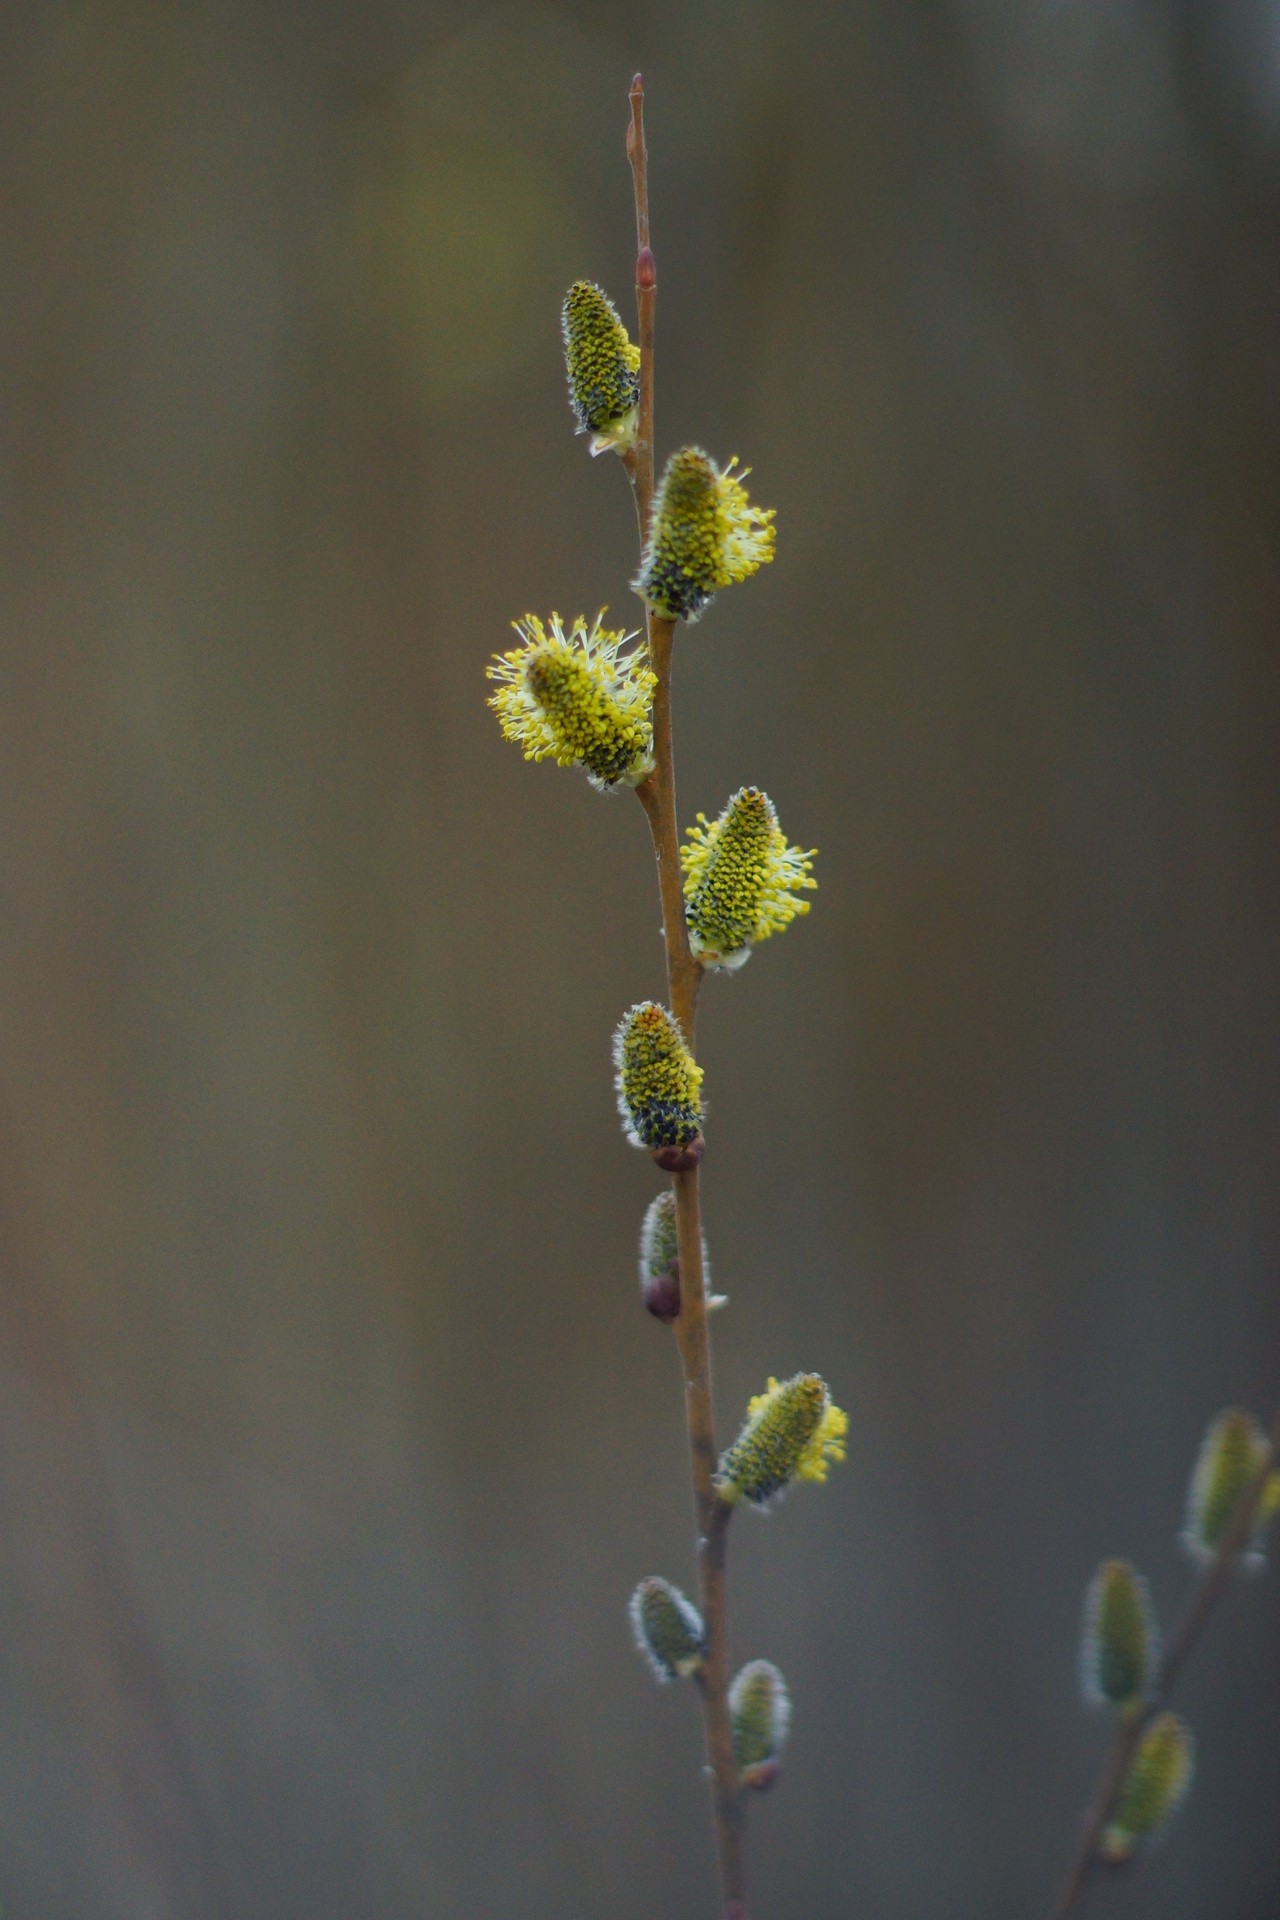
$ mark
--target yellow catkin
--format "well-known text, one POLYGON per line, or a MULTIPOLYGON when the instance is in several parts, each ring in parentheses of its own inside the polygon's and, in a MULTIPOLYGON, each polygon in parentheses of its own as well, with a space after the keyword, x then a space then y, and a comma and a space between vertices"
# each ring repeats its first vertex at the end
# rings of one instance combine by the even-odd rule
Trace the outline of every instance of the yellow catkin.
POLYGON ((499 686, 489 700, 506 738, 520 747, 529 761, 552 759, 560 766, 581 765, 598 790, 639 783, 652 769, 652 695, 656 683, 644 644, 622 651, 637 636, 603 628, 601 613, 590 626, 578 615, 567 631, 555 612, 546 625, 533 613, 513 624, 524 644, 495 657, 487 673, 499 686))
POLYGON ((579 281, 567 292, 562 311, 562 329, 571 404, 581 432, 590 432, 592 455, 612 449, 622 453, 634 444, 638 413, 640 352, 631 342, 613 304, 600 287, 589 281, 579 281))
POLYGON ((795 917, 809 912, 811 903, 797 897, 797 890, 814 890, 818 884, 810 872, 816 851, 788 845, 770 797, 757 787, 744 787, 734 794, 714 823, 701 813, 681 851, 690 945, 704 965, 732 969, 744 963, 755 945, 787 927, 795 917))
POLYGON ((743 1498, 763 1507, 795 1480, 824 1483, 831 1463, 844 1460, 849 1416, 832 1402, 826 1383, 817 1375, 799 1374, 784 1382, 771 1377, 766 1392, 749 1400, 747 1422, 721 1460, 717 1482, 722 1498, 731 1503, 743 1498))
MULTIPOLYGON (((1267 1437, 1251 1413, 1230 1407, 1215 1418, 1205 1433, 1191 1481, 1182 1541, 1193 1557, 1203 1563, 1212 1559, 1218 1550, 1241 1494, 1261 1467, 1268 1445, 1267 1437)), ((1266 1536, 1271 1520, 1280 1508, 1280 1473, 1270 1474, 1240 1558, 1245 1565, 1256 1568, 1264 1563, 1266 1536)))
POLYGON ((1101 1843, 1102 1856, 1116 1865, 1130 1859, 1137 1842, 1154 1834, 1168 1821, 1188 1789, 1193 1769, 1193 1741, 1187 1725, 1172 1712, 1162 1712, 1151 1723, 1142 1738, 1101 1843))
POLYGON ((722 470, 699 448, 687 447, 670 456, 657 492, 650 529, 635 589, 658 614, 671 619, 696 620, 716 591, 744 580, 774 558, 774 512, 752 506, 743 483, 747 470, 736 472, 736 457, 722 470))
POLYGON ((613 1044, 619 1107, 627 1136, 633 1144, 649 1149, 687 1149, 700 1138, 702 1069, 696 1064, 672 1015, 654 1001, 635 1005, 619 1024, 613 1044))

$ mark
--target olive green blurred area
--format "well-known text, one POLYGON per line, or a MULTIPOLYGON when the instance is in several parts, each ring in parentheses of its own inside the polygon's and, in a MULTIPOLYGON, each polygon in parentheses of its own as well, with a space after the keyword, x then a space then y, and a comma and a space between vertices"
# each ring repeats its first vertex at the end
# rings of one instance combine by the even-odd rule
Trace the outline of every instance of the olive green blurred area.
MULTIPOLYGON (((1280 495, 1280 16, 1271 0, 675 0, 486 6, 71 1, 5 9, 0 148, 0 1894, 7 1920, 705 1919, 715 1893, 694 1698, 655 1686, 629 1644, 624 1606, 640 1575, 693 1583, 681 1389, 670 1335, 640 1311, 634 1241, 658 1176, 617 1125, 607 1041, 624 1008, 664 989, 656 891, 641 809, 506 747, 485 704, 484 664, 525 610, 637 617, 634 513, 622 471, 573 436, 559 356, 559 298, 585 274, 629 308, 634 236, 622 143, 630 72, 645 69, 659 294, 658 441, 740 455, 778 522, 778 560, 678 642, 677 735, 683 816, 763 784, 793 839, 821 849, 813 913, 704 995, 705 1175, 722 1430, 770 1375, 819 1368, 851 1418, 849 1457, 827 1485, 733 1522, 733 1649, 787 1673, 796 1723, 781 1783, 752 1809, 753 1920, 1036 1920, 1062 1871, 1106 1736, 1077 1698, 1076 1645, 1083 1588, 1103 1556, 1141 1566, 1168 1626, 1192 1579, 1176 1543, 1189 1467, 1210 1416, 1280 1397, 1280 495)), ((1198 1779, 1164 1846, 1093 1895, 1098 1920, 1262 1920, 1280 1905, 1280 1570, 1237 1582, 1177 1698, 1197 1734, 1198 1779)))

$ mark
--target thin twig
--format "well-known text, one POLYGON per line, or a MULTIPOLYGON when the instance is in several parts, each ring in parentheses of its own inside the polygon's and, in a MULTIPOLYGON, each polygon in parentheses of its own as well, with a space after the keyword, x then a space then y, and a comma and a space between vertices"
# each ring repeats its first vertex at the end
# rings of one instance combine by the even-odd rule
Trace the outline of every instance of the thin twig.
MULTIPOLYGON (((747 1920, 743 1857, 743 1806, 733 1749, 728 1702, 729 1670, 725 1560, 729 1510, 713 1486, 718 1457, 714 1431, 711 1360, 703 1269, 699 1171, 674 1174, 681 1300, 674 1326, 683 1371, 696 1527, 699 1598, 708 1646, 700 1689, 710 1773, 725 1920, 747 1920)), ((657 679, 653 705, 654 770, 637 791, 648 817, 658 869, 671 1009, 692 1050, 695 1041, 697 1001, 702 969, 691 953, 686 925, 679 853, 671 708, 671 687, 675 623, 646 610, 650 662, 657 679)), ((654 463, 654 322, 656 275, 650 246, 647 165, 641 75, 634 77, 627 148, 633 176, 637 233, 636 285, 641 362, 637 441, 625 464, 634 489, 642 545, 647 536, 652 507, 654 463)))
POLYGON ((629 94, 631 116, 627 131, 626 148, 632 174, 636 223, 636 287, 639 349, 641 354, 640 387, 636 444, 623 459, 634 488, 642 547, 647 537, 654 489, 654 337, 656 297, 656 270, 650 243, 647 155, 643 116, 643 76, 635 74, 629 94))
POLYGON ((657 865, 672 1010, 692 1051, 696 1038, 697 1001, 703 970, 692 954, 688 939, 679 848, 675 785, 671 699, 675 623, 654 614, 651 609, 647 611, 647 628, 651 666, 657 678, 653 701, 654 771, 636 791, 649 818, 657 865))
POLYGON ((1156 1692, 1138 1716, 1117 1722, 1096 1788, 1085 1815, 1075 1855, 1051 1912, 1051 1920, 1067 1920, 1077 1905, 1099 1861, 1099 1843, 1111 1817, 1144 1732, 1168 1700, 1202 1632, 1230 1580, 1236 1560, 1249 1535, 1280 1450, 1280 1413, 1277 1409, 1262 1461, 1241 1493, 1215 1555, 1195 1587, 1163 1657, 1156 1692))

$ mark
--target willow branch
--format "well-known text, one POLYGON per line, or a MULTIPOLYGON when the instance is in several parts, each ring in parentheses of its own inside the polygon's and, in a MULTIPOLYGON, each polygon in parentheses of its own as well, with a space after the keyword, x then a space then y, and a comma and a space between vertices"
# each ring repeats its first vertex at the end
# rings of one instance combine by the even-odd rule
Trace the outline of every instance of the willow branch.
POLYGON ((1261 1463, 1241 1493, 1216 1552, 1193 1591, 1164 1655, 1155 1694, 1138 1716, 1118 1722, 1096 1788, 1085 1815, 1072 1863, 1051 1911, 1051 1920, 1067 1920, 1076 1908, 1099 1861, 1099 1844, 1113 1813, 1141 1739, 1152 1720, 1166 1704, 1203 1631, 1229 1583, 1235 1563, 1250 1534, 1269 1478, 1280 1453, 1280 1413, 1277 1409, 1261 1463))
MULTIPOLYGON (((706 1637, 706 1655, 700 1685, 725 1920, 747 1920, 743 1855, 743 1809, 728 1708, 729 1666, 726 1589, 726 1540, 729 1511, 713 1485, 718 1456, 715 1442, 711 1361, 703 1266, 699 1171, 673 1174, 681 1306, 674 1325, 683 1374, 695 1517, 699 1598, 706 1637)), ((697 999, 702 969, 691 953, 685 917, 676 803, 671 698, 675 623, 646 610, 650 663, 656 676, 653 707, 654 770, 637 791, 648 817, 658 871, 671 1009, 692 1051, 695 1042, 697 999)), ((642 546, 652 513, 654 458, 654 325, 656 274, 650 245, 647 164, 641 75, 636 76, 631 89, 627 150, 633 175, 637 236, 636 286, 641 363, 637 439, 625 462, 634 489, 642 546)))
POLYGON ((656 270, 650 243, 647 153, 643 117, 643 76, 635 74, 629 96, 631 114, 625 146, 632 173, 636 224, 636 288, 639 350, 641 355, 640 386, 637 428, 635 446, 623 458, 634 489, 641 544, 647 539, 654 487, 654 335, 656 296, 656 270))

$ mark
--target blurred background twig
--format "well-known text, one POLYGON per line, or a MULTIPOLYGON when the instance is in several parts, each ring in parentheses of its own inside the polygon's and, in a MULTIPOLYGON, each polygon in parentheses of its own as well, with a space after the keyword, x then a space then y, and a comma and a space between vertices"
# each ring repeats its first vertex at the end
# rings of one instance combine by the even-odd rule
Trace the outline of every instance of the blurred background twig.
POLYGON ((1215 1554, 1196 1583, 1162 1659, 1157 1684, 1140 1712, 1118 1717, 1096 1789, 1084 1817, 1076 1852, 1053 1907, 1051 1920, 1067 1920, 1079 1905, 1091 1875, 1101 1866, 1100 1843, 1146 1729, 1166 1705, 1187 1662, 1217 1606, 1222 1602, 1253 1529, 1280 1450, 1280 1409, 1273 1418, 1267 1444, 1247 1485, 1243 1488, 1215 1554))

